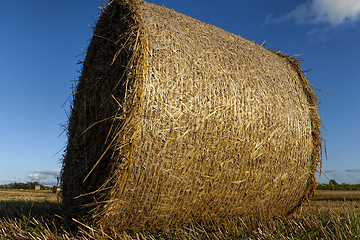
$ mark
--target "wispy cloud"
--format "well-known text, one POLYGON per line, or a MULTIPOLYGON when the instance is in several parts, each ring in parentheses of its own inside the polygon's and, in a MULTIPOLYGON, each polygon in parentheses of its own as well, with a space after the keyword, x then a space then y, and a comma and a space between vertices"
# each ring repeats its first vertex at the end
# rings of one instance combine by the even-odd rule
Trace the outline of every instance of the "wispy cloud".
MULTIPOLYGON (((328 169, 329 170, 322 169, 322 172, 328 173, 331 172, 336 172, 340 170, 328 169)), ((318 170, 317 170, 318 172, 320 171, 318 170)))
POLYGON ((294 21, 297 23, 315 24, 316 25, 323 23, 328 24, 335 26, 342 24, 349 23, 353 23, 360 20, 360 0, 311 0, 299 5, 293 10, 276 21, 294 21))
POLYGON ((346 172, 360 172, 360 169, 348 169, 350 170, 346 170, 346 172))
POLYGON ((56 177, 57 176, 60 174, 60 170, 58 169, 53 169, 49 170, 36 170, 33 172, 42 174, 47 175, 51 175, 56 177))
POLYGON ((326 178, 323 174, 322 176, 318 175, 317 177, 319 180, 319 182, 326 183, 328 182, 328 180, 329 179, 334 179, 339 183, 345 183, 356 184, 360 184, 360 169, 353 169, 343 170, 334 169, 330 170, 324 170, 328 178, 326 178))
POLYGON ((60 173, 60 170, 58 169, 51 169, 49 170, 35 170, 34 173, 28 175, 27 177, 27 181, 33 182, 35 181, 40 183, 41 184, 50 186, 52 185, 56 185, 57 181, 56 178, 59 177, 60 173))
POLYGON ((325 41, 329 32, 336 27, 345 25, 347 26, 351 26, 360 20, 360 0, 309 0, 304 3, 297 6, 291 11, 281 17, 277 17, 272 14, 266 15, 264 24, 272 23, 289 22, 293 22, 296 24, 300 24, 314 26, 305 34, 308 36, 316 40, 325 41))

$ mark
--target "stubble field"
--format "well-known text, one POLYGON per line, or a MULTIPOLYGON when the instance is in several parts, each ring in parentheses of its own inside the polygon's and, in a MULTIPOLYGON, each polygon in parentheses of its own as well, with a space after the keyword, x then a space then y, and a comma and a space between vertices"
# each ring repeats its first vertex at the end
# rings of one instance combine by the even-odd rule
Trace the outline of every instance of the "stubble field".
POLYGON ((0 201, 14 201, 18 200, 23 201, 57 201, 57 195, 51 192, 51 190, 41 190, 37 191, 33 190, 28 190, 8 189, 0 189, 0 201))
POLYGON ((250 226, 242 219, 225 219, 218 221, 190 222, 180 228, 167 228, 161 225, 144 226, 138 229, 127 229, 121 232, 117 231, 107 232, 95 228, 80 219, 65 219, 62 212, 61 203, 56 195, 49 190, 12 190, 0 189, 0 239, 360 239, 360 191, 330 191, 320 190, 316 192, 315 198, 302 208, 302 212, 289 217, 278 217, 270 219, 264 219, 250 226))

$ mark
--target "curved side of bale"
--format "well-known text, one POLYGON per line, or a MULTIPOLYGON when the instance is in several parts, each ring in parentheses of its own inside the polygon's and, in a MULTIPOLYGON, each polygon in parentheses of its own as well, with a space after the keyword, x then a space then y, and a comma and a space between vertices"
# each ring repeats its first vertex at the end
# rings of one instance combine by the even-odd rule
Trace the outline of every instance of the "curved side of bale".
POLYGON ((164 221, 168 224, 180 224, 190 219, 256 216, 264 217, 291 213, 312 195, 316 186, 315 173, 321 154, 320 122, 316 109, 317 100, 296 59, 263 48, 256 44, 236 35, 163 7, 137 0, 113 0, 99 18, 90 44, 76 91, 71 116, 69 120, 68 144, 62 170, 63 200, 70 214, 77 213, 81 216, 89 215, 101 225, 119 228, 145 224, 156 221, 164 221))
POLYGON ((285 55, 279 52, 274 52, 274 53, 287 60, 294 70, 298 73, 298 77, 302 85, 308 108, 308 112, 311 125, 311 160, 309 168, 309 174, 306 188, 302 197, 299 201, 295 208, 288 212, 288 215, 301 208, 302 204, 308 202, 308 200, 314 196, 317 185, 315 175, 317 168, 321 162, 322 150, 323 152, 322 145, 323 139, 321 135, 321 128, 320 130, 321 122, 317 110, 317 106, 320 102, 312 90, 311 90, 309 82, 306 79, 303 72, 300 67, 301 63, 299 60, 293 57, 285 55))

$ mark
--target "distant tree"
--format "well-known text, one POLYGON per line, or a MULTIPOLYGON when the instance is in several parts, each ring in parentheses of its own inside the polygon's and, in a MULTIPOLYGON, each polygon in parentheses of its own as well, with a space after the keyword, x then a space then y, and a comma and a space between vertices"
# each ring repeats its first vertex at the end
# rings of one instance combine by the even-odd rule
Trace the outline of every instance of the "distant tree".
POLYGON ((333 179, 329 181, 329 184, 320 184, 317 186, 317 190, 360 190, 360 184, 347 184, 345 183, 339 184, 334 180, 333 179))
POLYGON ((1 188, 14 189, 34 189, 36 185, 40 185, 40 189, 47 189, 49 188, 37 182, 28 182, 24 183, 20 182, 11 182, 13 183, 3 184, 5 185, 0 185, 1 188))
POLYGON ((340 185, 333 179, 331 179, 330 182, 331 183, 335 186, 336 186, 340 185))

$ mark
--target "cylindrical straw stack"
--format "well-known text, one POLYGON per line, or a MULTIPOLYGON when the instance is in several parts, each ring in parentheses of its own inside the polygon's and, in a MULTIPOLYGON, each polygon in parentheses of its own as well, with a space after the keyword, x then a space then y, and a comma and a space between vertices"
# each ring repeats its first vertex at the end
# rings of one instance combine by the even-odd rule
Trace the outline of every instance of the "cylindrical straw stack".
POLYGON ((88 49, 74 97, 68 128, 68 143, 62 169, 63 201, 69 214, 75 217, 90 217, 103 226, 128 227, 163 221, 171 225, 209 217, 213 219, 253 216, 264 217, 291 213, 312 195, 316 187, 315 174, 321 155, 320 121, 316 107, 317 100, 296 59, 264 48, 239 36, 166 8, 138 0, 112 0, 102 12, 94 30, 94 34, 88 49))

